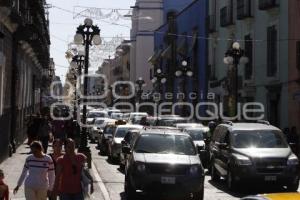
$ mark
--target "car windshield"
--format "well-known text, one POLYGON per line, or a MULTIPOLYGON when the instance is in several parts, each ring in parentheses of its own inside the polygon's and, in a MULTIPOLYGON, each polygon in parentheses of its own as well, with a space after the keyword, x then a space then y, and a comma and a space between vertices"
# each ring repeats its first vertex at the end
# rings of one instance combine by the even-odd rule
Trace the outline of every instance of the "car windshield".
POLYGON ((140 137, 135 146, 134 150, 138 153, 150 153, 167 154, 171 154, 190 155, 196 155, 196 152, 192 142, 188 136, 180 135, 158 134, 145 134, 140 137))
POLYGON ((100 117, 98 118, 103 117, 105 117, 105 113, 101 112, 92 112, 87 114, 89 115, 86 117, 91 118, 95 118, 100 117))
POLYGON ((111 135, 112 135, 114 130, 115 130, 115 128, 111 126, 107 127, 106 127, 104 131, 104 134, 111 135))
POLYGON ((95 125, 103 125, 105 121, 106 120, 96 120, 95 123, 95 125))
POLYGON ((116 133, 115 136, 117 138, 124 138, 128 131, 136 128, 131 127, 127 127, 125 128, 118 128, 116 133))
POLYGON ((205 132, 202 130, 187 130, 188 134, 190 135, 193 140, 193 141, 197 141, 204 140, 205 135, 204 137, 205 132))
POLYGON ((257 130, 253 131, 235 131, 231 139, 232 146, 236 148, 287 148, 288 146, 281 132, 280 131, 264 130, 257 130))

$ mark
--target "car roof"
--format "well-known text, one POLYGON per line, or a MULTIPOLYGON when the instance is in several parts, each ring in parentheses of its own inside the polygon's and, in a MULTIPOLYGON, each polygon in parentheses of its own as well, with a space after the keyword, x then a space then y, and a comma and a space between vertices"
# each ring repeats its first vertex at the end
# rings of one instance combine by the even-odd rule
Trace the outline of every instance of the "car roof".
POLYGON ((144 112, 134 112, 130 113, 130 115, 148 115, 148 113, 144 112))
POLYGON ((179 126, 187 126, 198 127, 202 127, 204 126, 200 123, 177 123, 174 125, 179 126))
POLYGON ((170 129, 154 128, 151 128, 147 129, 143 129, 145 130, 141 131, 141 134, 155 134, 160 135, 164 134, 173 135, 182 135, 187 136, 187 133, 183 132, 178 129, 170 129))
POLYGON ((252 196, 248 196, 241 199, 243 200, 249 199, 266 200, 289 200, 300 199, 300 193, 295 192, 291 192, 289 193, 275 193, 260 195, 252 196))
POLYGON ((144 127, 141 125, 137 125, 128 124, 124 125, 118 125, 118 128, 134 128, 141 129, 144 127))
POLYGON ((266 124, 260 123, 254 123, 241 122, 237 123, 231 123, 233 124, 224 123, 220 124, 220 125, 228 127, 230 131, 234 131, 249 130, 280 130, 280 129, 274 126, 266 124))
POLYGON ((183 130, 209 130, 209 128, 205 126, 195 126, 193 127, 188 127, 183 130))

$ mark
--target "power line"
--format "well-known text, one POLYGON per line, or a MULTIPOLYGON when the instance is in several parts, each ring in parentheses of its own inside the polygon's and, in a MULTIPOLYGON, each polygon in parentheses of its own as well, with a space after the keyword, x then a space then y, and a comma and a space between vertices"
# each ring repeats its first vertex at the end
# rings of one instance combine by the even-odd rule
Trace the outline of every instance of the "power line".
MULTIPOLYGON (((97 19, 97 21, 99 21, 109 24, 113 25, 120 26, 128 28, 131 28, 131 26, 126 25, 117 23, 115 22, 110 22, 105 20, 97 19)), ((75 12, 70 10, 66 9, 53 5, 52 4, 52 8, 55 8, 62 11, 69 13, 73 15, 75 12)), ((89 17, 91 16, 83 15, 80 13, 75 13, 85 17, 89 17)))

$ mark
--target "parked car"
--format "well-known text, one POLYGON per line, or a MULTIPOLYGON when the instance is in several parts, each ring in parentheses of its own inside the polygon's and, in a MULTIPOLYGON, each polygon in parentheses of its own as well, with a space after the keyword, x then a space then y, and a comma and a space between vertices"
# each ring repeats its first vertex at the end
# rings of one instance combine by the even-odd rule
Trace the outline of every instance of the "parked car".
POLYGON ((184 129, 184 132, 187 132, 191 137, 198 151, 202 163, 205 168, 208 166, 209 162, 209 146, 206 145, 206 141, 208 137, 209 129, 208 127, 200 126, 193 126, 195 127, 191 127, 184 129))
POLYGON ((122 120, 123 118, 123 113, 119 112, 114 112, 116 113, 111 113, 111 118, 117 120, 122 120))
POLYGON ((91 142, 93 142, 97 141, 100 136, 100 135, 103 131, 103 130, 105 127, 107 123, 115 123, 116 120, 115 120, 108 118, 96 118, 94 124, 94 125, 91 130, 89 134, 89 135, 91 142))
POLYGON ((154 192, 157 194, 162 194, 166 193, 167 196, 180 197, 190 197, 191 193, 193 194, 193 199, 202 200, 204 193, 204 171, 197 151, 190 136, 178 130, 158 129, 145 129, 147 130, 142 130, 134 145, 133 149, 124 146, 123 151, 130 155, 128 158, 125 169, 125 192, 128 198, 135 198, 137 190, 144 192, 154 192))
POLYGON ((111 117, 113 113, 121 113, 122 114, 121 110, 116 109, 112 109, 107 111, 109 116, 110 117, 111 117))
POLYGON ((174 126, 179 123, 188 123, 189 121, 185 118, 181 117, 177 115, 161 115, 157 121, 157 126, 174 126))
POLYGON ((146 117, 149 115, 147 113, 143 112, 131 112, 129 115, 128 122, 131 123, 132 123, 133 120, 137 119, 141 119, 142 117, 146 117))
POLYGON ((142 129, 143 127, 144 126, 137 125, 133 125, 127 124, 129 125, 121 125, 117 126, 116 130, 114 131, 112 139, 109 143, 108 149, 109 151, 108 155, 110 160, 117 162, 121 161, 120 160, 121 148, 121 143, 125 136, 128 131, 134 129, 142 129))
POLYGON ((104 128, 102 132, 100 133, 100 137, 98 139, 98 147, 102 155, 107 155, 108 151, 108 148, 109 142, 112 138, 114 130, 115 132, 116 127, 115 123, 108 123, 104 128))
POLYGON ((261 195, 252 196, 248 196, 241 199, 242 200, 296 200, 300 199, 300 193, 298 193, 294 192, 296 193, 277 193, 261 195))
POLYGON ((88 124, 87 130, 88 134, 91 134, 92 130, 93 125, 94 127, 95 119, 98 118, 108 118, 108 114, 107 111, 95 109, 92 110, 87 113, 87 126, 88 124))
MULTIPOLYGON (((141 130, 135 129, 131 129, 133 130, 129 130, 125 136, 123 142, 122 140, 121 145, 122 143, 121 148, 122 146, 121 150, 125 147, 128 147, 132 149, 133 146, 140 133, 141 130)), ((125 152, 121 151, 120 157, 120 168, 123 170, 126 164, 127 160, 129 154, 128 154, 125 152)))
POLYGON ((220 177, 224 177, 227 181, 227 185, 230 190, 235 190, 239 184, 244 182, 255 181, 271 183, 275 183, 278 185, 287 186, 288 191, 297 191, 299 184, 299 177, 298 168, 299 162, 297 157, 293 154, 282 133, 281 130, 265 122, 253 123, 237 123, 227 122, 217 126, 213 134, 210 146, 211 160, 211 176, 212 180, 217 181, 220 177))

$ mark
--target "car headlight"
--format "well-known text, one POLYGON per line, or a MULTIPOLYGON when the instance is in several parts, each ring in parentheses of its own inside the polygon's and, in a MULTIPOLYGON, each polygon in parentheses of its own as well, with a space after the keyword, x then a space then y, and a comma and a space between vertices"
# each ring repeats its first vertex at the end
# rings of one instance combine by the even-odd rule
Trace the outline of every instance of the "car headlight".
POLYGON ((138 164, 137 165, 137 170, 140 172, 145 172, 146 168, 145 164, 140 163, 138 164))
POLYGON ((247 157, 242 155, 236 154, 234 154, 235 160, 237 165, 243 166, 246 165, 252 165, 252 161, 247 157))
POLYGON ((198 165, 194 165, 190 167, 190 174, 195 175, 199 173, 199 166, 198 165))
POLYGON ((287 163, 287 165, 291 166, 292 165, 298 165, 299 163, 299 161, 296 155, 294 154, 293 154, 289 156, 287 163))

